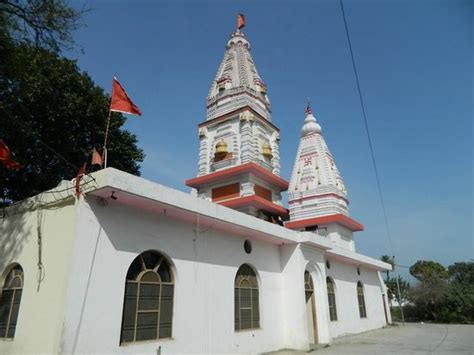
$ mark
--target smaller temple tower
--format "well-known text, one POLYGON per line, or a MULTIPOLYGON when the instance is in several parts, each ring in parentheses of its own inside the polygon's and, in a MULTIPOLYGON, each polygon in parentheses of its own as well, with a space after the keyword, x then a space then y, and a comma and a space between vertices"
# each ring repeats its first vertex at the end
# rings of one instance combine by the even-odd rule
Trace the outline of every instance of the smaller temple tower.
POLYGON ((290 220, 285 224, 287 228, 304 231, 314 231, 331 239, 337 245, 355 251, 352 232, 364 230, 362 225, 349 217, 347 191, 340 173, 336 166, 335 161, 326 144, 322 134, 322 130, 312 113, 309 103, 305 111, 306 117, 301 132, 301 137, 291 178, 288 193, 288 201, 290 213, 290 220))
POLYGON ((211 85, 207 99, 207 120, 198 125, 200 145, 199 152, 198 176, 186 181, 187 186, 194 188, 199 196, 263 219, 276 222, 287 218, 287 209, 281 205, 281 192, 287 190, 289 183, 280 177, 279 130, 271 121, 271 108, 266 86, 258 72, 250 51, 250 44, 242 30, 245 24, 240 20, 236 31, 231 36, 227 43, 223 59, 218 69, 216 76, 211 85))

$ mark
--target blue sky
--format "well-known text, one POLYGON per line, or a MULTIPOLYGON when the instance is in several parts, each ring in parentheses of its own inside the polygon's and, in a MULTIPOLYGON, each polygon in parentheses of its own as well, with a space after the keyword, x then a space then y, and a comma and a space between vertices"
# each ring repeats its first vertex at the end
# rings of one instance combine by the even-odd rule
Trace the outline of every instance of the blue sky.
MULTIPOLYGON (((198 147, 197 124, 205 120, 205 98, 224 52, 226 41, 235 28, 236 14, 241 11, 247 18, 246 34, 252 45, 252 54, 260 74, 266 82, 273 110, 273 121, 281 130, 282 177, 289 179, 295 156, 307 98, 311 98, 315 115, 323 129, 323 133, 349 191, 351 216, 365 225, 366 230, 355 235, 357 251, 377 258, 383 254, 391 254, 379 199, 338 0, 300 1, 109 1, 91 2, 92 11, 84 17, 85 27, 74 33, 78 48, 66 56, 78 59, 79 67, 90 74, 96 83, 110 92, 112 75, 117 75, 128 93, 144 113, 140 118, 130 116, 125 127, 136 135, 147 156, 142 166, 142 177, 185 191, 184 180, 197 174, 198 147)), ((395 1, 345 1, 345 8, 371 132, 395 250, 399 264, 408 266, 420 259, 435 260, 447 265, 455 261, 466 261, 473 258, 472 59, 472 5, 467 1, 395 1)), ((76 6, 84 1, 73 1, 76 6)))

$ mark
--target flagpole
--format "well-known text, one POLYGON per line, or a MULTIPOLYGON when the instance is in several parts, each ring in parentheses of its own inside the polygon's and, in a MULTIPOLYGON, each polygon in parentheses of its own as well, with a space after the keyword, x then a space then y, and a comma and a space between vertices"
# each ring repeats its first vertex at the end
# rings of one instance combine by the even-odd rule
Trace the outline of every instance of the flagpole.
POLYGON ((107 145, 109 129, 111 116, 111 109, 109 108, 108 116, 107 119, 107 123, 106 128, 104 141, 103 152, 104 168, 107 168, 107 145))

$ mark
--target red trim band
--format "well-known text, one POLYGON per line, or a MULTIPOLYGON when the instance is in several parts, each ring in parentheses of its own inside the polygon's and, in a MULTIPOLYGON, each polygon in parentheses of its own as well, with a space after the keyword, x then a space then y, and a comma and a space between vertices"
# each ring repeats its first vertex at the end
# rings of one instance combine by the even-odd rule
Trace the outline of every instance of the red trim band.
POLYGON ((267 211, 269 212, 283 217, 288 215, 288 210, 285 208, 279 205, 269 201, 259 196, 255 195, 247 196, 220 202, 216 202, 221 205, 232 208, 236 208, 248 206, 252 206, 258 209, 267 211))
POLYGON ((243 164, 222 170, 198 177, 189 179, 185 181, 186 185, 193 188, 197 188, 202 185, 233 177, 240 174, 247 173, 251 173, 272 185, 280 188, 280 191, 287 191, 289 183, 285 180, 277 176, 266 169, 252 162, 243 164))
POLYGON ((339 224, 353 231, 360 231, 364 230, 364 226, 358 222, 351 218, 342 214, 336 214, 332 215, 319 217, 300 220, 286 222, 285 227, 292 229, 298 229, 303 228, 307 226, 322 225, 333 223, 339 224))

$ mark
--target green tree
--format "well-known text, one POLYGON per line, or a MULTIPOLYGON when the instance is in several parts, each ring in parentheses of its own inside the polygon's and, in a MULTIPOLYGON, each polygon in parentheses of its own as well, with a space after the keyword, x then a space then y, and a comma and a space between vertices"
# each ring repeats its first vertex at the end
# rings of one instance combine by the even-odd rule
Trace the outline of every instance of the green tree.
POLYGON ((394 277, 389 279, 386 283, 388 291, 388 297, 390 302, 396 300, 399 305, 403 305, 409 298, 410 284, 406 281, 398 274, 398 280, 400 288, 400 294, 401 298, 399 297, 397 283, 397 279, 394 277))
POLYGON ((380 260, 391 265, 392 266, 392 270, 386 270, 386 283, 388 283, 390 278, 389 275, 389 273, 395 269, 394 257, 393 257, 386 255, 382 255, 380 258, 380 260))
MULTIPOLYGON (((77 167, 82 164, 93 147, 100 148, 103 143, 106 120, 110 98, 97 86, 87 74, 80 71, 75 61, 63 58, 56 53, 45 49, 23 45, 13 45, 15 65, 7 72, 0 90, 0 123, 2 128, 0 136, 9 146, 15 159, 24 166, 18 171, 4 171, 6 196, 7 200, 19 200, 56 186, 62 179, 71 179, 77 173, 77 169, 67 164, 40 142, 44 142, 77 167)), ((113 112, 109 134, 108 155, 108 165, 135 174, 139 174, 139 164, 144 158, 143 151, 137 147, 137 139, 133 134, 121 129, 126 119, 120 114, 113 112)))
POLYGON ((438 320, 445 322, 460 322, 465 323, 474 321, 474 284, 455 282, 450 282, 445 290, 442 301, 439 307, 440 311, 439 312, 438 320))
POLYGON ((63 47, 71 47, 73 43, 71 32, 81 26, 81 16, 86 10, 85 8, 81 9, 76 9, 70 6, 66 0, 0 0, 0 27, 2 38, 8 38, 16 43, 26 43, 58 52, 63 47))
POLYGON ((448 273, 445 267, 438 262, 420 260, 410 267, 410 274, 421 282, 410 289, 410 298, 418 308, 419 311, 426 320, 437 320, 440 310, 439 306, 444 296, 447 285, 448 273))
POLYGON ((448 267, 448 271, 449 277, 451 282, 454 282, 474 285, 474 262, 456 262, 448 267))
POLYGON ((419 260, 415 264, 411 266, 409 270, 411 275, 421 282, 429 281, 433 278, 437 278, 443 280, 447 279, 448 273, 445 267, 439 263, 432 261, 419 260))

